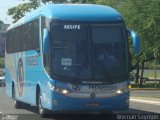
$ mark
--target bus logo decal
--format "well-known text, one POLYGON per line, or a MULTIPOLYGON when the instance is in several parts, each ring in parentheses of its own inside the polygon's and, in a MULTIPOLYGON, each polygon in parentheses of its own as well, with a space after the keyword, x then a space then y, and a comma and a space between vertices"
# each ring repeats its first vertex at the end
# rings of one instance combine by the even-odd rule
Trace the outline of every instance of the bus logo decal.
POLYGON ((90 95, 91 99, 95 99, 96 98, 96 94, 95 93, 91 93, 90 95))
POLYGON ((17 76, 17 83, 19 96, 22 97, 23 91, 24 77, 23 63, 22 59, 20 58, 18 62, 17 76))
POLYGON ((104 91, 107 90, 117 90, 117 86, 113 86, 103 85, 89 85, 89 89, 98 90, 104 91))
POLYGON ((38 66, 38 56, 37 55, 35 56, 31 56, 27 57, 27 58, 26 62, 28 66, 38 66))
POLYGON ((82 86, 80 85, 74 85, 73 84, 72 89, 77 92, 81 90, 82 86))

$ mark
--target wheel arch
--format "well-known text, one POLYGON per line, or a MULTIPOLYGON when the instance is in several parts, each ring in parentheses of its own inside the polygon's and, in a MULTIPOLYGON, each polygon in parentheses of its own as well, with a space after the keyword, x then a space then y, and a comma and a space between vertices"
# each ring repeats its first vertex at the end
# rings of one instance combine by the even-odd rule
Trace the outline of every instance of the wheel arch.
POLYGON ((16 97, 15 96, 14 97, 15 93, 13 93, 15 89, 15 84, 13 80, 12 83, 12 98, 16 97))

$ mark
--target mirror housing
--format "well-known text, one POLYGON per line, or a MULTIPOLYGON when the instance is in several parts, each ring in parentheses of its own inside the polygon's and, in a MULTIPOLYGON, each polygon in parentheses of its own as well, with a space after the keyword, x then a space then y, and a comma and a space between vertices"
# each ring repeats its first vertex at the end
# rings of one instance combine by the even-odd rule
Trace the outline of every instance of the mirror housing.
POLYGON ((49 33, 47 29, 43 29, 43 52, 44 54, 48 54, 49 52, 49 44, 50 40, 49 33))
POLYGON ((134 51, 134 52, 136 55, 140 54, 140 41, 139 37, 137 33, 133 31, 129 31, 129 35, 131 36, 134 49, 133 47, 134 51))

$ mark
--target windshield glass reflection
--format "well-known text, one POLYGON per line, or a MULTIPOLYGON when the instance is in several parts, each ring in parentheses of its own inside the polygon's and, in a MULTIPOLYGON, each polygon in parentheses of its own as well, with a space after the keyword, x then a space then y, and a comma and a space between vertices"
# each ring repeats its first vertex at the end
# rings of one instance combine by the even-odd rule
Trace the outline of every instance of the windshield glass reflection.
POLYGON ((52 26, 52 44, 53 42, 52 49, 53 49, 52 56, 52 63, 53 73, 58 76, 69 78, 79 79, 84 80, 97 80, 112 82, 117 82, 115 78, 117 78, 121 76, 125 76, 127 73, 127 61, 126 50, 122 25, 114 25, 110 26, 106 25, 92 25, 84 24, 74 25, 79 27, 73 27, 73 24, 67 24, 67 26, 71 26, 66 29, 66 24, 62 23, 54 23, 52 26))

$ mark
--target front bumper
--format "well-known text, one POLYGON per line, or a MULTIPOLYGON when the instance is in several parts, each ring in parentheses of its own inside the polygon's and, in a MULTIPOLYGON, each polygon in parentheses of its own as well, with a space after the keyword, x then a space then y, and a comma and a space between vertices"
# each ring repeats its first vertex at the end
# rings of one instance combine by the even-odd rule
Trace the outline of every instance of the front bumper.
POLYGON ((104 112, 119 111, 123 111, 128 109, 129 107, 129 91, 112 97, 104 98, 93 98, 95 99, 89 98, 72 98, 59 93, 54 93, 54 100, 52 101, 51 110, 54 112, 70 112, 68 111, 77 112, 104 112))

